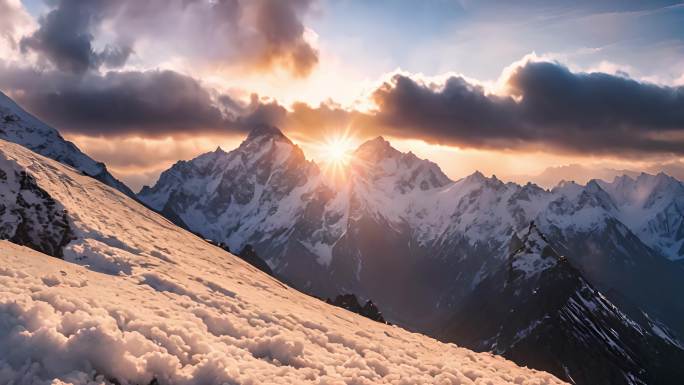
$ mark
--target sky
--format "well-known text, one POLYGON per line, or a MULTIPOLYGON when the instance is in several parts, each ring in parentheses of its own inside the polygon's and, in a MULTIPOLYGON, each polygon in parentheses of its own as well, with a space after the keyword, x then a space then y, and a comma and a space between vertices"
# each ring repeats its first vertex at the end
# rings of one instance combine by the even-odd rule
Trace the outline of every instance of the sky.
POLYGON ((218 147, 234 149, 254 125, 277 125, 315 160, 326 159, 324 141, 346 133, 354 145, 381 134, 397 148, 437 162, 454 180, 476 171, 521 183, 531 179, 549 187, 561 179, 609 178, 625 171, 666 172, 684 179, 684 3, 667 1, 522 1, 276 0, 0 0, 0 89, 94 157, 134 189, 154 182, 159 173, 180 159, 188 159, 218 147))

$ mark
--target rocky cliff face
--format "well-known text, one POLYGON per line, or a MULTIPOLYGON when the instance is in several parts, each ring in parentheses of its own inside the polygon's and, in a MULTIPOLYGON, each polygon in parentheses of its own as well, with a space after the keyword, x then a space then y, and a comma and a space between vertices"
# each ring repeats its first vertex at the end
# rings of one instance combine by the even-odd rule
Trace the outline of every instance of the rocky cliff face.
POLYGON ((0 239, 5 239, 55 257, 63 258, 63 247, 72 240, 73 235, 66 212, 63 206, 56 202, 46 191, 39 187, 33 177, 10 160, 0 156, 0 239))

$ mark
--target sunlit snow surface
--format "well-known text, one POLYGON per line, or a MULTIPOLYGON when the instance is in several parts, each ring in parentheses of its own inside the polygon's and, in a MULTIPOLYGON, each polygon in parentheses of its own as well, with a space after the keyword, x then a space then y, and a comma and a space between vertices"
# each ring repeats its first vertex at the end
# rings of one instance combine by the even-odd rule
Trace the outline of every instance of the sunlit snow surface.
POLYGON ((123 384, 148 384, 154 379, 163 384, 561 384, 549 374, 518 367, 511 362, 489 354, 479 354, 360 317, 290 289, 229 254, 176 227, 113 189, 16 145, 0 142, 2 168, 25 168, 51 196, 67 209, 78 239, 66 246, 65 262, 4 241, 0 242, 0 384, 103 384, 115 382, 123 384))

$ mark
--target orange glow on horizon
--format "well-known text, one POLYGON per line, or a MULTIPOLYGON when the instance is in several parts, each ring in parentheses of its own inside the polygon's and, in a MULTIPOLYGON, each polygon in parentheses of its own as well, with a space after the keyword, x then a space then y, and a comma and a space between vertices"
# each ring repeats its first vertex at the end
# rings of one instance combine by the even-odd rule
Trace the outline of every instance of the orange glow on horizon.
MULTIPOLYGON (((540 151, 503 151, 459 148, 454 146, 430 144, 421 140, 385 136, 393 147, 403 152, 411 151, 419 157, 437 163, 444 173, 455 181, 478 170, 488 176, 495 174, 501 179, 521 183, 532 181, 544 187, 551 187, 562 179, 583 183, 593 177, 610 178, 602 169, 646 171, 654 174, 662 169, 658 165, 663 159, 623 159, 612 157, 597 157, 556 154, 540 151), (551 177, 540 179, 536 177, 548 168, 580 164, 587 169, 569 167, 553 170, 551 177)), ((177 138, 172 137, 160 138, 127 137, 117 138, 91 137, 80 135, 64 135, 95 159, 105 162, 112 173, 137 191, 143 185, 153 185, 161 173, 179 160, 186 160, 216 149, 220 145, 226 152, 236 148, 245 137, 241 136, 206 135, 189 138, 185 137, 177 138)), ((354 166, 354 151, 366 138, 347 129, 330 133, 321 140, 298 132, 287 132, 288 136, 303 149, 306 158, 318 164, 324 176, 334 182, 343 182, 347 180, 350 168, 354 166)), ((684 157, 676 160, 684 165, 684 157)))

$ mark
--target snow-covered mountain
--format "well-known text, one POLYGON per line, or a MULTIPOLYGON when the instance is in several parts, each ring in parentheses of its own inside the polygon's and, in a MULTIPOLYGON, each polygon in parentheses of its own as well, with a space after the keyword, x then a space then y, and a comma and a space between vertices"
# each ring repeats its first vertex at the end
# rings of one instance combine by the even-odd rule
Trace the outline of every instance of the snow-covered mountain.
POLYGON ((2 228, 10 232, 29 219, 24 236, 12 240, 30 248, 0 240, 0 384, 246 384, 330 384, 347 383, 370 384, 454 384, 477 383, 508 384, 561 384, 553 375, 517 366, 496 355, 475 352, 364 318, 293 290, 238 258, 184 230, 117 191, 70 168, 11 143, 0 141, 0 161, 3 211, 2 228), (70 242, 61 242, 66 232, 70 242), (41 250, 64 259, 51 257, 41 250))
POLYGON ((599 181, 602 187, 610 194, 619 210, 618 219, 632 229, 645 243, 673 261, 684 259, 684 185, 678 180, 663 173, 652 175, 643 173, 634 179, 628 176, 616 177, 612 183, 599 181))
POLYGON ((182 219, 196 233, 228 244, 233 251, 251 243, 277 274, 298 288, 325 298, 349 291, 376 302, 390 321, 432 334, 447 326, 482 283, 508 266, 510 238, 534 221, 587 282, 646 330, 664 340, 684 336, 684 307, 676 293, 684 292, 684 267, 674 261, 683 256, 676 246, 681 239, 677 226, 681 226, 681 182, 669 178, 670 183, 651 182, 664 176, 645 176, 634 181, 633 191, 649 191, 646 198, 614 182, 591 181, 585 185, 565 181, 549 191, 532 184, 505 183, 477 172, 458 181, 450 181, 434 163, 397 150, 381 137, 362 144, 353 155, 344 183, 330 183, 315 164, 306 160, 300 149, 275 128, 259 127, 233 152, 216 151, 186 162, 179 162, 163 174, 155 187, 143 189, 138 198, 156 209, 182 219))
POLYGON ((6 95, 0 91, 0 139, 16 143, 26 147, 40 154, 70 166, 118 190, 131 197, 135 197, 134 193, 124 184, 109 173, 103 163, 95 161, 82 152, 71 142, 65 140, 57 130, 47 125, 24 110, 6 95))
POLYGON ((235 150, 227 153, 220 148, 189 161, 179 161, 161 175, 156 185, 151 188, 145 187, 139 194, 140 200, 164 215, 180 219, 190 229, 210 239, 227 244, 231 250, 241 250, 247 245, 252 245, 260 256, 267 257, 270 265, 278 274, 291 282, 304 282, 319 279, 318 286, 327 284, 323 267, 332 244, 338 237, 340 217, 323 217, 324 207, 334 194, 323 182, 319 169, 314 163, 306 160, 302 150, 275 128, 262 126, 251 132, 247 139, 235 150))
POLYGON ((622 312, 583 277, 581 272, 573 267, 568 259, 557 252, 535 225, 531 225, 511 238, 509 262, 481 282, 441 333, 441 338, 458 341, 476 350, 494 351, 522 364, 552 372, 570 382, 584 384, 676 384, 684 375, 684 368, 678 364, 684 357, 684 349, 681 344, 667 335, 660 326, 647 322, 645 327, 622 312))

